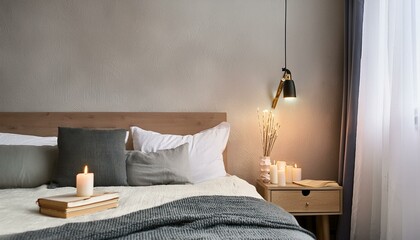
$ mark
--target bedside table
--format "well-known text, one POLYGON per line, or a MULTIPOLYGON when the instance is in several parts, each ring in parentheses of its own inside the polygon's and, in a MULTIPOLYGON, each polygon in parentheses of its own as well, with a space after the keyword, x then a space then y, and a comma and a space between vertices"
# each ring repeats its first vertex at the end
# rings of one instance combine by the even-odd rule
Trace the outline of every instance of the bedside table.
POLYGON ((329 220, 328 215, 342 215, 342 187, 305 187, 294 184, 288 184, 285 186, 281 186, 269 183, 264 183, 258 179, 256 187, 259 194, 266 200, 281 207, 290 213, 295 216, 316 216, 317 234, 317 239, 329 240, 329 220))

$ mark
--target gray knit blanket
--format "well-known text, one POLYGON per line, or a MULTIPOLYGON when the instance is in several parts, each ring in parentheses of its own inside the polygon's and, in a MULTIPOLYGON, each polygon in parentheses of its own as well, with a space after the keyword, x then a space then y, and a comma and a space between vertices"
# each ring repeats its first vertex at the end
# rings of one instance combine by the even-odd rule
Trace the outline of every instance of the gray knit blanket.
POLYGON ((221 196, 201 196, 181 199, 156 207, 135 212, 114 218, 89 222, 71 223, 60 226, 0 237, 7 239, 307 239, 314 240, 313 234, 299 226, 294 217, 280 208, 263 200, 249 197, 221 196))

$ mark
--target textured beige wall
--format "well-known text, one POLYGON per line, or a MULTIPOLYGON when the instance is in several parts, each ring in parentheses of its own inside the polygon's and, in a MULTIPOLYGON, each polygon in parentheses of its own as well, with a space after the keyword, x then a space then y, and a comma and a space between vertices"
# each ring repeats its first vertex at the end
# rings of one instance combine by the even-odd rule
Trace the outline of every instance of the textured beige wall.
MULTIPOLYGON (((129 1, 103 0, 71 1, 63 0, 1 0, 0 5, 0 111, 225 111, 232 126, 228 155, 230 173, 235 174, 251 182, 258 176, 258 159, 261 154, 256 109, 269 108, 272 96, 277 87, 284 61, 283 54, 283 0, 136 0, 129 1)), ((281 124, 280 135, 272 154, 273 159, 294 162, 303 167, 303 178, 337 179, 337 175, 341 105, 343 42, 343 0, 289 0, 288 39, 288 66, 292 71, 297 89, 298 99, 290 104, 281 99, 276 112, 281 124)))

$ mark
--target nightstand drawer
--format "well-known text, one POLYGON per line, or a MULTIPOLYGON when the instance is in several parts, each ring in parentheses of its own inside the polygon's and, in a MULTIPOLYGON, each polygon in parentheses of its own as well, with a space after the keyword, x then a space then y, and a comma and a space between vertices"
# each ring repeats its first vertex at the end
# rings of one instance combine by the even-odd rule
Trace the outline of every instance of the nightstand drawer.
POLYGON ((325 190, 321 191, 315 190, 286 190, 282 191, 271 191, 271 202, 282 207, 287 211, 291 213, 327 213, 331 214, 336 213, 338 214, 341 213, 340 194, 340 190, 325 190))

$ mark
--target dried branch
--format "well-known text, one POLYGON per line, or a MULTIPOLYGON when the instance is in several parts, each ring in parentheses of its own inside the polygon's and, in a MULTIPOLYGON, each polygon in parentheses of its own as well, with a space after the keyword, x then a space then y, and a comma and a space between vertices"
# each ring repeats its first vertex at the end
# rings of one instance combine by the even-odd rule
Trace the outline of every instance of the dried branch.
POLYGON ((261 138, 261 142, 263 149, 263 156, 270 156, 271 153, 275 142, 278 136, 278 131, 280 127, 280 125, 279 124, 275 122, 274 115, 271 111, 265 110, 261 113, 257 108, 258 122, 261 138))

